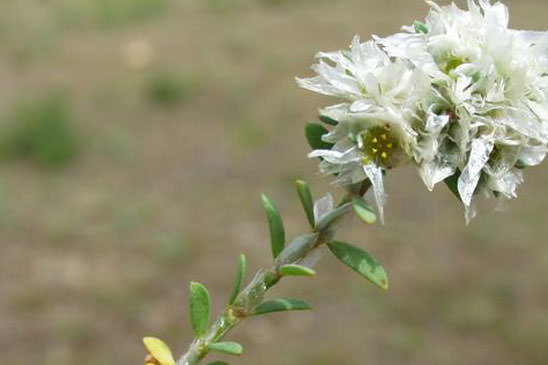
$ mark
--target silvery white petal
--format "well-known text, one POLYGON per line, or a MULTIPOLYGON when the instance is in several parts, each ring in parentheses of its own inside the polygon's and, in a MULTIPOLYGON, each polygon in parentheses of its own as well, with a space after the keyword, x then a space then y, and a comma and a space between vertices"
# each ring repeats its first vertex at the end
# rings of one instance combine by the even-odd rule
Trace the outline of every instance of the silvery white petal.
POLYGON ((340 90, 326 82, 323 77, 318 76, 310 78, 296 78, 297 84, 301 87, 320 94, 331 96, 339 96, 340 90))
POLYGON ((524 42, 529 44, 530 45, 535 44, 542 40, 542 38, 546 37, 546 32, 542 31, 522 31, 514 30, 516 31, 512 31, 515 35, 517 39, 524 42))
POLYGON ((486 100, 490 102, 497 103, 503 102, 505 99, 505 85, 504 80, 500 80, 494 84, 488 91, 487 95, 486 100))
POLYGON ((477 214, 477 210, 474 204, 473 203, 469 206, 465 206, 465 220, 467 225, 474 219, 477 214))
POLYGON ((548 150, 545 145, 538 145, 540 146, 525 147, 521 150, 517 158, 527 166, 535 166, 541 163, 545 158, 548 150))
POLYGON ((484 0, 480 0, 480 5, 483 10, 485 15, 485 19, 487 23, 497 27, 498 28, 508 28, 509 18, 508 8, 503 4, 498 2, 492 5, 488 2, 484 0))
POLYGON ((367 179, 368 177, 365 173, 363 169, 357 167, 353 169, 350 177, 351 179, 351 183, 354 184, 361 182, 367 179))
POLYGON ((338 91, 336 93, 331 95, 343 97, 347 95, 352 98, 356 96, 360 95, 359 87, 355 79, 348 75, 332 67, 321 61, 319 63, 312 66, 312 69, 320 76, 324 79, 326 84, 338 91))
POLYGON ((516 191, 519 184, 523 183, 523 176, 521 171, 514 169, 498 176, 489 176, 487 183, 490 189, 504 195, 505 197, 509 198, 513 198, 517 197, 516 191))
POLYGON ((446 126, 450 119, 448 115, 439 115, 432 113, 431 112, 428 116, 426 123, 425 128, 428 133, 438 133, 446 126))
POLYGON ((535 139, 545 143, 547 137, 542 125, 539 125, 539 123, 526 117, 523 113, 520 116, 518 113, 514 113, 514 115, 508 115, 508 117, 497 119, 500 123, 509 127, 529 138, 535 139))
POLYGON ((322 218, 334 208, 334 201, 333 197, 329 192, 327 195, 317 200, 314 204, 313 210, 315 221, 315 222, 319 222, 322 218))
POLYGON ((362 99, 354 102, 350 105, 349 111, 354 113, 365 112, 366 112, 372 109, 373 107, 371 104, 371 102, 367 100, 362 99))
POLYGON ((480 138, 472 141, 472 145, 467 165, 463 170, 458 180, 458 187, 459 193, 464 204, 468 207, 471 205, 472 198, 480 178, 482 170, 487 162, 494 146, 494 142, 489 138, 480 138))
POLYGON ((344 152, 340 152, 331 150, 315 150, 310 152, 308 156, 310 158, 314 158, 319 157, 330 163, 337 164, 342 164, 359 161, 360 157, 356 155, 354 150, 344 152))
POLYGON ((342 166, 338 166, 338 172, 337 178, 330 182, 335 185, 346 185, 358 183, 367 179, 367 177, 363 171, 361 163, 352 163, 354 164, 349 164, 342 166))
POLYGON ((386 204, 386 196, 384 188, 382 168, 376 165, 371 163, 363 166, 363 170, 370 181, 372 185, 374 195, 378 210, 380 221, 384 224, 384 208, 386 204))
POLYGON ((432 191, 435 185, 456 173, 456 167, 451 165, 442 163, 438 160, 434 160, 424 163, 419 169, 420 175, 428 190, 432 191))

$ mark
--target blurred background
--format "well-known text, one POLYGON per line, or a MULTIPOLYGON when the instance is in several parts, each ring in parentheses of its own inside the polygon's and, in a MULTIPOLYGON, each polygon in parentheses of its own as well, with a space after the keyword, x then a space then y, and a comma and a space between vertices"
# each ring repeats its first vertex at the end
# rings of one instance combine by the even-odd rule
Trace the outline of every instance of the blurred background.
MULTIPOLYGON (((4 0, 0 9, 0 355, 3 364, 141 364, 144 354, 139 337, 151 334, 165 339, 179 355, 192 338, 187 315, 188 281, 198 280, 210 287, 217 311, 227 299, 239 252, 247 253, 250 272, 269 263, 268 233, 259 198, 261 192, 269 193, 282 211, 290 237, 307 229, 293 187, 295 178, 308 179, 317 197, 330 189, 327 180, 316 174, 317 162, 306 159, 307 147, 302 133, 305 122, 314 119, 318 108, 334 101, 296 88, 294 75, 307 76, 316 51, 345 48, 356 33, 367 39, 373 34, 386 35, 425 16, 427 5, 418 0, 4 0)), ((385 294, 327 256, 319 263, 317 278, 287 280, 270 295, 304 298, 316 308, 310 313, 277 314, 248 321, 235 330, 231 338, 243 342, 246 354, 234 364, 547 364, 548 346, 548 198, 546 194, 547 166, 529 170, 518 200, 510 202, 508 212, 496 213, 488 203, 469 227, 464 226, 463 209, 443 186, 429 194, 411 167, 395 170, 388 178, 389 201, 386 226, 367 227, 356 221, 349 223, 340 238, 367 247, 389 270, 392 288, 385 294)), ((513 28, 547 29, 548 4, 545 0, 509 0, 513 28)))

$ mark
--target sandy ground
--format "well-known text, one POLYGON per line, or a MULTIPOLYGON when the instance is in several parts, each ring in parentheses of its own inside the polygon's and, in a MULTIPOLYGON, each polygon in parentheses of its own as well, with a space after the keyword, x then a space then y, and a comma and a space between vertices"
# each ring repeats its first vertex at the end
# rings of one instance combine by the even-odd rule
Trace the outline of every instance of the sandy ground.
MULTIPOLYGON (((327 100, 296 88, 293 77, 306 74, 316 51, 343 48, 356 33, 367 39, 372 34, 387 34, 424 16, 427 5, 416 0, 261 0, 143 1, 121 1, 110 9, 102 0, 56 1, 5 0, 0 15, 0 104, 3 125, 8 123, 12 104, 54 93, 66 95, 74 128, 82 136, 80 157, 64 168, 46 169, 23 159, 0 165, 0 357, 5 364, 140 364, 144 355, 139 337, 150 334, 165 338, 177 352, 182 352, 192 337, 187 316, 188 282, 195 279, 208 285, 218 310, 228 296, 238 253, 246 253, 251 271, 269 263, 268 234, 258 195, 264 191, 277 201, 291 236, 307 230, 293 188, 295 178, 308 179, 317 196, 331 189, 326 180, 317 175, 315 161, 307 160, 302 128, 327 100), (185 86, 185 97, 176 105, 157 105, 146 94, 150 77, 162 72, 180 76, 185 86), (129 68, 126 49, 136 42, 149 48, 152 62, 143 70, 129 68)), ((408 364, 435 365, 546 364, 548 336, 548 225, 547 170, 545 166, 528 171, 519 199, 510 203, 506 212, 497 214, 487 203, 478 218, 466 228, 462 209, 444 187, 428 193, 411 167, 396 170, 388 179, 389 202, 386 226, 366 227, 357 221, 349 222, 340 237, 368 248, 386 266, 392 286, 386 294, 356 276, 329 256, 320 261, 317 278, 288 280, 270 295, 304 298, 315 307, 311 313, 279 314, 247 321, 231 337, 245 345, 245 355, 236 364, 408 364)), ((548 3, 542 0, 510 1, 513 27, 545 29, 548 3)))

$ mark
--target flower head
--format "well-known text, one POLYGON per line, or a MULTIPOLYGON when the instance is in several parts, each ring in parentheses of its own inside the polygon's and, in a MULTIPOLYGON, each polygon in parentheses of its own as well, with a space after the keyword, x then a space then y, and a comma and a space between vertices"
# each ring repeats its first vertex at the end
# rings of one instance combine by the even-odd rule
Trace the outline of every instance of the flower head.
POLYGON ((349 50, 318 54, 319 62, 311 68, 319 75, 308 79, 297 79, 300 86, 323 94, 335 96, 342 99, 342 103, 329 107, 321 111, 322 115, 338 123, 333 130, 323 137, 324 141, 334 144, 331 150, 314 150, 309 157, 319 157, 323 160, 320 164, 321 171, 327 174, 336 174, 335 183, 350 184, 369 179, 372 183, 381 218, 385 199, 383 183, 383 171, 391 169, 411 156, 417 142, 418 135, 412 128, 413 121, 416 117, 418 104, 428 91, 428 81, 420 71, 412 69, 407 61, 390 59, 386 53, 373 41, 361 43, 359 37, 355 37, 349 50))
POLYGON ((368 178, 373 184, 379 206, 383 206, 382 172, 399 165, 403 161, 413 161, 428 189, 453 176, 458 175, 457 189, 469 219, 474 215, 473 198, 480 190, 498 198, 512 198, 516 196, 516 188, 523 181, 522 168, 539 164, 545 158, 548 142, 548 33, 519 31, 508 28, 508 9, 503 4, 469 0, 467 11, 453 4, 442 7, 429 1, 431 9, 424 23, 418 21, 412 26, 403 27, 403 32, 364 43, 355 38, 350 50, 319 54, 320 62, 312 67, 318 75, 310 79, 297 79, 300 86, 321 93, 338 97, 343 103, 325 109, 321 112, 338 123, 323 139, 334 144, 332 150, 315 150, 309 155, 323 158, 320 167, 323 172, 337 175, 336 182, 344 184, 354 183, 368 178))

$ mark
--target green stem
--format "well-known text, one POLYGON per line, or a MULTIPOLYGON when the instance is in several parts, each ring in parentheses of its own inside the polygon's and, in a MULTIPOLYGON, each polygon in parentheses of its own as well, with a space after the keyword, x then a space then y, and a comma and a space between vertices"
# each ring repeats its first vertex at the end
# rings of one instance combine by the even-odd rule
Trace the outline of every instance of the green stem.
POLYGON ((316 227, 313 232, 296 237, 279 255, 271 267, 260 269, 251 281, 241 292, 232 305, 227 306, 203 336, 194 340, 189 347, 186 353, 178 360, 177 365, 194 365, 200 363, 208 353, 208 344, 216 342, 221 339, 240 322, 251 315, 253 309, 262 302, 266 291, 278 283, 282 277, 279 272, 279 267, 288 264, 298 264, 312 252, 315 248, 332 240, 335 233, 335 225, 340 219, 351 211, 351 204, 352 196, 358 194, 363 195, 370 185, 365 183, 356 188, 350 189, 339 205, 330 212, 325 215, 323 219, 316 223, 316 227))

